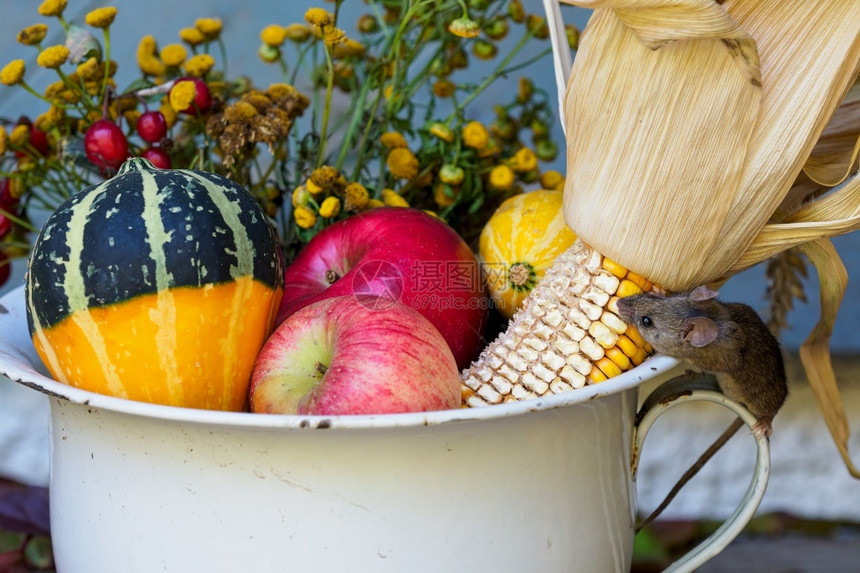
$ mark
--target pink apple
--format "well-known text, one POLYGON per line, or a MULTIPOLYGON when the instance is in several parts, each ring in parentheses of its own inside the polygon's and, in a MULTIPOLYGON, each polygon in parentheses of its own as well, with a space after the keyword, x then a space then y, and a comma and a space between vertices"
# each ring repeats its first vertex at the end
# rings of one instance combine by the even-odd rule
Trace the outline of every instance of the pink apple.
POLYGON ((487 300, 478 262, 472 250, 452 228, 442 221, 417 209, 397 207, 381 207, 351 216, 320 231, 304 248, 285 272, 286 286, 276 322, 280 322, 308 304, 336 296, 370 294, 387 297, 392 302, 399 301, 419 312, 436 327, 448 343, 460 369, 467 367, 484 345, 482 337, 487 317, 487 300))
POLYGON ((460 381, 454 358, 444 339, 431 323, 409 307, 370 295, 330 297, 306 306, 285 320, 265 343, 257 359, 252 375, 250 398, 251 411, 262 413, 336 415, 349 414, 377 414, 451 409, 460 406, 460 381))

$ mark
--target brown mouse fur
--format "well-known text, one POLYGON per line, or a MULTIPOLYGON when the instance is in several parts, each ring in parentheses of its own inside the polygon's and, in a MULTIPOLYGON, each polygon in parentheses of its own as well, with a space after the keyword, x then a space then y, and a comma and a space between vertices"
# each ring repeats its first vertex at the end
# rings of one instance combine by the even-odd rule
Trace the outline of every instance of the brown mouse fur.
POLYGON ((770 436, 772 432, 772 420, 784 403, 788 393, 784 364, 779 344, 756 312, 749 306, 739 303, 723 303, 716 300, 717 293, 704 285, 690 292, 663 296, 644 294, 623 298, 618 301, 619 314, 626 323, 634 325, 642 336, 659 353, 688 361, 698 369, 716 374, 721 391, 728 397, 743 404, 759 420, 752 430, 758 435, 770 436))
MULTIPOLYGON (((622 298, 618 302, 619 314, 624 321, 635 326, 642 336, 657 352, 672 357, 686 360, 698 369, 715 374, 719 387, 726 396, 744 405, 758 419, 752 429, 757 438, 771 437, 773 419, 787 398, 788 391, 784 365, 779 343, 753 309, 741 303, 722 303, 716 300, 718 293, 705 286, 701 286, 690 292, 664 296, 644 294, 622 298)), ((638 531, 660 515, 679 491, 729 439, 744 423, 738 417, 682 476, 659 506, 636 527, 638 531)))

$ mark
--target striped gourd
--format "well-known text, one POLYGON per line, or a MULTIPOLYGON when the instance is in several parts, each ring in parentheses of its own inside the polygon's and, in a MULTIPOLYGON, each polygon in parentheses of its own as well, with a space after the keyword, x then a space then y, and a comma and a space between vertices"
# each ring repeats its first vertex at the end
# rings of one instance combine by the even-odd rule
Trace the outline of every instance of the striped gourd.
POLYGON ((611 378, 642 363, 652 350, 635 328, 624 323, 618 315, 617 302, 619 298, 657 289, 649 281, 611 261, 578 240, 571 247, 560 255, 526 300, 523 308, 515 314, 506 331, 486 347, 477 361, 461 374, 463 405, 472 407, 531 398, 568 391, 611 378))
POLYGON ((128 160, 114 178, 81 191, 62 204, 47 221, 35 243, 26 283, 28 325, 35 348, 52 375, 59 381, 91 391, 141 401, 206 409, 243 410, 254 360, 271 329, 283 291, 283 264, 275 233, 249 192, 219 175, 198 171, 156 169, 148 160, 137 158, 128 160))

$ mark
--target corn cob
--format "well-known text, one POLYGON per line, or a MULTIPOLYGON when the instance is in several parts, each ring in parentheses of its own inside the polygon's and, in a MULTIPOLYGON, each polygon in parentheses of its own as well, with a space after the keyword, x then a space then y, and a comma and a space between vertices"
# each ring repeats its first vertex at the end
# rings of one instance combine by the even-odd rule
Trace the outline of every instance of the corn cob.
POLYGON ((479 360, 461 374, 463 406, 474 407, 531 398, 567 391, 603 381, 642 363, 652 350, 633 327, 626 324, 618 317, 616 303, 619 298, 657 289, 649 281, 606 258, 579 240, 572 247, 560 255, 526 301, 524 308, 512 318, 505 333, 485 348, 479 360))

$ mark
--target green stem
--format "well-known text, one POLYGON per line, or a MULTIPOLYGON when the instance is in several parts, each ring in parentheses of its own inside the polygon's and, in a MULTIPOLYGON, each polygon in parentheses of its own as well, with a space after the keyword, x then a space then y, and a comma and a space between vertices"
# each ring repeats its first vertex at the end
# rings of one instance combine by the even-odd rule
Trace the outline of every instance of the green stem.
POLYGON ((57 107, 63 109, 71 109, 72 106, 52 101, 36 91, 23 80, 18 84, 31 94, 39 99, 57 107))
POLYGON ((522 36, 518 42, 505 58, 501 61, 492 74, 488 75, 469 95, 449 116, 446 121, 450 121, 457 113, 458 109, 463 109, 467 106, 499 77, 509 73, 505 68, 522 49, 533 36, 534 32, 527 32, 522 36))
POLYGON ((106 26, 103 30, 105 49, 105 59, 104 57, 105 72, 102 84, 101 93, 102 102, 107 102, 107 86, 110 74, 110 28, 106 26))
POLYGON ((352 116, 348 125, 335 166, 339 170, 340 170, 351 147, 351 143, 360 122, 364 110, 367 94, 369 90, 370 82, 365 80, 359 93, 358 99, 354 107, 352 116))
POLYGON ((223 63, 223 70, 224 78, 228 78, 228 66, 226 48, 224 43, 220 35, 216 40, 219 47, 219 53, 223 63))
POLYGON ((357 180, 363 163, 364 155, 366 149, 365 146, 371 130, 374 124, 375 117, 382 99, 384 90, 383 83, 380 82, 379 88, 366 124, 360 141, 356 147, 358 151, 358 156, 356 162, 355 172, 352 179, 357 180))
POLYGON ((327 131, 330 117, 332 94, 333 96, 334 73, 333 62, 330 49, 327 45, 324 50, 326 59, 327 69, 327 75, 326 90, 323 109, 322 123, 320 133, 320 141, 319 148, 315 165, 317 169, 322 166, 325 156, 325 150, 328 136, 327 131))

